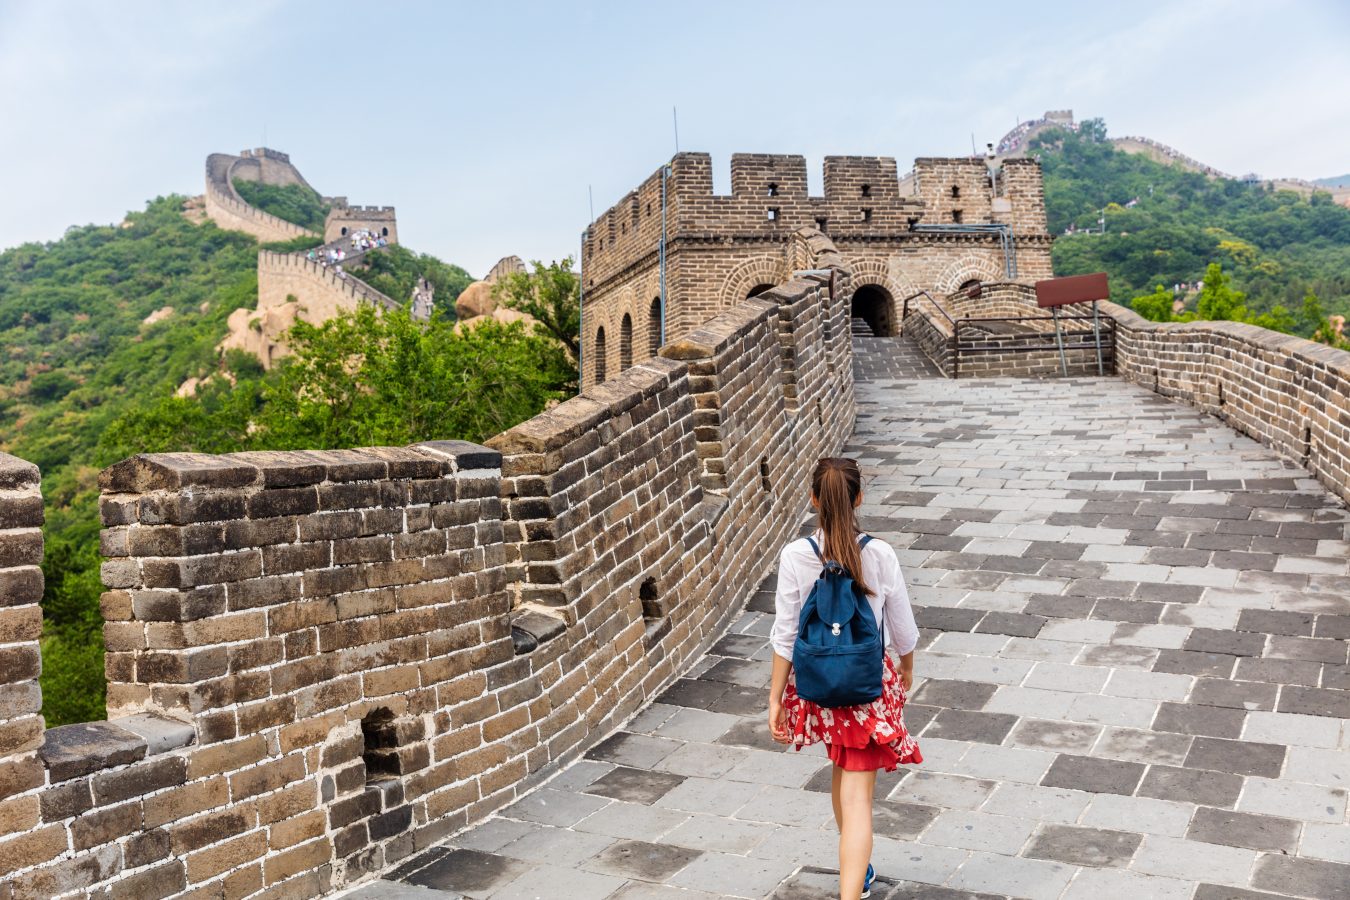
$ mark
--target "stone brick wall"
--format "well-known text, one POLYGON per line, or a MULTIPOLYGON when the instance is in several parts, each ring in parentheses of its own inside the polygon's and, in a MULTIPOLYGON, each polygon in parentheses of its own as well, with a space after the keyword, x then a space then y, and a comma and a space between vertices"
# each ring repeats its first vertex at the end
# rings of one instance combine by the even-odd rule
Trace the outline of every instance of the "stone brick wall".
POLYGON ((326 452, 152 455, 126 459, 101 475, 109 721, 43 730, 36 687, 41 513, 34 466, 0 458, 0 575, 5 591, 0 748, 0 896, 5 900, 61 894, 125 899, 176 896, 313 897, 358 880, 509 802, 554 772, 633 713, 722 629, 795 531, 806 506, 806 477, 819 454, 837 451, 853 426, 849 276, 826 239, 815 239, 806 274, 706 323, 653 358, 492 439, 490 448, 457 442, 326 452))
POLYGON ((1250 325, 1226 322, 1154 323, 1117 304, 1103 303, 1102 308, 1115 319, 1118 329, 1117 373, 1165 396, 1178 398, 1226 421, 1233 428, 1256 439, 1305 467, 1336 495, 1350 501, 1350 353, 1250 325))
POLYGON ((286 156, 272 151, 265 152, 274 156, 256 156, 261 150, 247 156, 232 156, 228 154, 212 154, 207 157, 204 199, 206 213, 219 227, 246 232, 264 242, 289 240, 312 233, 304 228, 255 208, 243 200, 233 186, 233 178, 240 175, 269 183, 305 183, 288 159, 280 160, 273 158, 286 156), (293 181, 271 171, 283 167, 294 173, 293 181), (264 173, 272 173, 266 178, 262 177, 264 173))
POLYGON ((796 155, 734 154, 731 163, 731 194, 713 195, 711 157, 698 153, 680 153, 592 224, 583 242, 583 384, 595 383, 600 371, 613 376, 629 357, 633 363, 649 356, 660 310, 659 254, 663 209, 667 238, 665 339, 674 340, 752 294, 788 280, 797 269, 791 244, 804 229, 827 234, 853 273, 855 288, 874 287, 891 309, 888 321, 900 321, 899 300, 921 288, 945 294, 970 281, 997 281, 1009 276, 998 235, 914 232, 917 223, 951 223, 953 202, 961 208, 963 224, 1003 222, 1014 226, 1018 279, 1049 277, 1051 237, 1045 231, 1039 164, 1029 160, 1008 161, 1000 171, 999 187, 992 186, 983 160, 919 160, 917 183, 925 194, 902 190, 893 157, 827 157, 824 166, 824 197, 809 196, 805 159, 796 155))

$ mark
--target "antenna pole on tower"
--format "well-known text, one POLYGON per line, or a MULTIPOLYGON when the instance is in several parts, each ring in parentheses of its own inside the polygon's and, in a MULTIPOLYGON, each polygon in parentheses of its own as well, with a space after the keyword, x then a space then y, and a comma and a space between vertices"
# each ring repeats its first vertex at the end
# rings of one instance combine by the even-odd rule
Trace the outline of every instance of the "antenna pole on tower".
POLYGON ((679 152, 678 119, 677 107, 672 106, 672 111, 674 131, 675 149, 677 155, 679 152))
POLYGON ((595 222, 593 203, 593 193, 592 186, 588 184, 588 200, 590 215, 590 221, 595 222))

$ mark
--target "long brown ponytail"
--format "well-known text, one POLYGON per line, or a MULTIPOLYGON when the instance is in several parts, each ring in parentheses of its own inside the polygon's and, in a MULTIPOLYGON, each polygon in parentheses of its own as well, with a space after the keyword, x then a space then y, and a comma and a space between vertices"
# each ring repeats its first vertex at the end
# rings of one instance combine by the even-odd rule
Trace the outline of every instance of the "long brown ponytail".
POLYGON ((866 595, 874 594, 863 579, 861 551, 857 538, 860 531, 855 512, 855 504, 861 491, 861 473, 856 461, 848 458, 821 458, 812 475, 812 493, 818 504, 819 521, 824 537, 822 552, 826 559, 838 562, 866 595))

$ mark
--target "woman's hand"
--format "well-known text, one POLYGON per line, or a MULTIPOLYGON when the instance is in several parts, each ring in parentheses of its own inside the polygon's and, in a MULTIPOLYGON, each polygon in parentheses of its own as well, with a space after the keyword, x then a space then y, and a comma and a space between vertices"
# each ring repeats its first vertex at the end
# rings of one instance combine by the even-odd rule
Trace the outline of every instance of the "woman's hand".
POLYGON ((908 695, 912 687, 913 679, 914 651, 900 657, 899 673, 906 696, 908 695))
POLYGON ((780 700, 770 699, 768 710, 768 722, 771 735, 776 742, 784 744, 789 743, 789 735, 784 708, 780 700))

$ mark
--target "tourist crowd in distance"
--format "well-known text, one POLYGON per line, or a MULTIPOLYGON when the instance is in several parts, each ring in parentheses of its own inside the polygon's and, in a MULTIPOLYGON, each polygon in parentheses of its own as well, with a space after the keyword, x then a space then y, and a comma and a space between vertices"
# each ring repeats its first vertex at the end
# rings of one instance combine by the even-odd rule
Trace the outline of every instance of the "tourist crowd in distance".
POLYGON ((356 255, 387 246, 389 240, 368 229, 360 229, 348 236, 347 242, 349 249, 341 246, 341 240, 330 245, 309 250, 305 258, 326 268, 331 266, 338 277, 346 278, 341 263, 351 255, 356 255))

